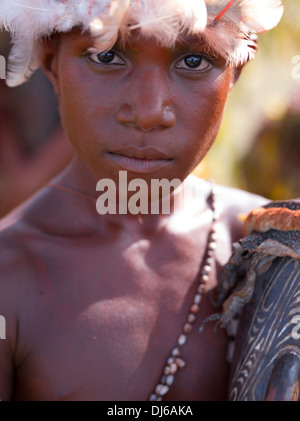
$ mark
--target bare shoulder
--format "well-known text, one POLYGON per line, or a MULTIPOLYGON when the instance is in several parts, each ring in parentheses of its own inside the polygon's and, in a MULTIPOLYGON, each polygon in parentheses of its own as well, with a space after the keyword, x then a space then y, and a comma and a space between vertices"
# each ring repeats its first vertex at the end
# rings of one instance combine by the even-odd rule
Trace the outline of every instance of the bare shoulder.
POLYGON ((207 181, 195 176, 190 176, 188 180, 191 185, 193 189, 193 193, 199 191, 206 196, 213 190, 214 190, 217 202, 219 207, 222 213, 229 214, 236 211, 241 212, 248 212, 255 207, 261 206, 266 203, 270 201, 270 200, 259 195, 237 188, 219 184, 217 184, 207 181))
POLYGON ((20 329, 24 332, 30 333, 26 328, 28 319, 27 315, 32 313, 32 302, 31 297, 34 290, 33 285, 36 278, 31 249, 31 245, 36 234, 35 230, 22 216, 23 211, 20 209, 11 213, 0 221, 0 315, 5 324, 5 331, 0 341, 0 400, 9 400, 12 398, 14 369, 15 364, 20 365, 28 350, 23 347, 26 342, 26 338, 21 338, 20 329))
POLYGON ((15 345, 16 339, 14 336, 20 315, 29 296, 35 279, 37 279, 36 272, 40 255, 41 259, 43 254, 42 249, 36 256, 35 251, 38 247, 39 242, 43 235, 41 221, 41 213, 38 205, 36 210, 33 202, 39 202, 39 198, 34 198, 10 213, 0 221, 0 271, 1 275, 0 280, 0 314, 5 315, 8 325, 9 338, 15 345))
POLYGON ((195 191, 200 191, 203 197, 208 197, 213 188, 215 195, 215 200, 218 213, 220 217, 220 222, 223 227, 231 236, 231 241, 234 241, 242 236, 242 220, 241 216, 245 215, 255 208, 263 205, 270 201, 270 200, 261 196, 238 188, 217 184, 216 185, 196 177, 191 178, 195 191))
POLYGON ((22 294, 22 284, 24 285, 28 277, 29 280, 32 273, 32 269, 30 253, 30 247, 36 234, 33 227, 23 218, 21 209, 12 212, 0 221, 0 269, 1 273, 0 282, 0 299, 1 311, 4 305, 9 302, 9 307, 11 310, 18 296, 22 294))
POLYGON ((243 235, 242 224, 243 226, 243 216, 247 215, 254 208, 262 206, 270 201, 270 200, 259 195, 236 188, 219 185, 216 188, 217 199, 221 218, 224 223, 230 230, 232 237, 232 241, 235 241, 243 235))
POLYGON ((87 231, 86 227, 77 221, 84 216, 76 203, 66 195, 46 187, 41 190, 21 206, 9 214, 0 221, 0 314, 6 318, 7 324, 8 343, 14 348, 17 342, 17 329, 20 333, 20 324, 32 317, 32 306, 38 296, 42 280, 51 279, 50 274, 53 263, 57 256, 63 254, 62 250, 66 241, 75 236, 87 231))
POLYGON ((222 211, 222 214, 226 215, 229 218, 234 215, 238 213, 247 213, 254 208, 261 206, 265 204, 271 200, 259 195, 236 188, 220 185, 216 186, 216 187, 216 193, 219 200, 219 205, 222 211))
POLYGON ((38 324, 46 295, 57 287, 62 277, 63 261, 67 259, 66 265, 70 266, 70 246, 75 242, 74 238, 82 236, 91 231, 88 220, 83 210, 89 207, 77 201, 76 197, 70 197, 64 193, 46 187, 0 221, 0 319, 5 321, 5 335, 0 331, 0 335, 5 336, 5 340, 0 340, 0 400, 8 400, 12 398, 14 371, 15 366, 20 367, 30 353, 35 340, 35 329, 34 325, 38 324))

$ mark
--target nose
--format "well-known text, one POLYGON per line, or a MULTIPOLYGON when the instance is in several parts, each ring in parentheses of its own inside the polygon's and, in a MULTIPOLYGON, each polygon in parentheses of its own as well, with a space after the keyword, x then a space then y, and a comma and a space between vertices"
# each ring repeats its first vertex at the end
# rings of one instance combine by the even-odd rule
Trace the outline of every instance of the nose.
POLYGON ((127 86, 129 87, 126 93, 124 99, 119 108, 117 114, 117 121, 125 125, 133 126, 145 132, 157 129, 170 128, 176 125, 176 119, 174 105, 172 102, 172 95, 169 87, 167 78, 159 69, 151 68, 147 69, 143 68, 140 72, 133 75, 130 82, 127 86))

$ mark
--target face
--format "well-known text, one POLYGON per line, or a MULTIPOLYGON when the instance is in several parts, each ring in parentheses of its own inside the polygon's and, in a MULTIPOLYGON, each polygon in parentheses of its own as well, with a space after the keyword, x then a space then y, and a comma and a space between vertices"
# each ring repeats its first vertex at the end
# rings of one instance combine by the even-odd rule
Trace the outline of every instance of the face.
POLYGON ((209 55, 207 47, 194 39, 186 39, 171 49, 160 46, 152 39, 146 39, 135 33, 125 45, 117 44, 107 53, 91 49, 93 42, 92 37, 75 30, 61 36, 60 42, 52 60, 51 75, 59 100, 62 123, 67 135, 80 159, 96 179, 109 178, 116 181, 121 170, 127 170, 128 180, 141 177, 148 182, 153 178, 170 180, 176 178, 184 180, 187 176, 203 158, 213 143, 219 129, 226 101, 233 79, 234 70, 221 58, 209 55))

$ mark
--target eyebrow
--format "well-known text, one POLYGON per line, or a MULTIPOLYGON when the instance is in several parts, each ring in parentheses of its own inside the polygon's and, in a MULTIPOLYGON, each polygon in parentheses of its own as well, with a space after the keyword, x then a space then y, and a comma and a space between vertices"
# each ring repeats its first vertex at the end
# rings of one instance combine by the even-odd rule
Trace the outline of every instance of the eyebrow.
POLYGON ((191 51, 202 52, 205 54, 212 56, 216 58, 219 56, 217 52, 207 41, 203 35, 201 35, 197 37, 194 36, 186 37, 178 41, 181 44, 181 48, 179 47, 182 51, 191 51))
POLYGON ((93 41, 96 37, 92 36, 88 29, 85 29, 81 27, 75 27, 77 28, 73 28, 72 33, 73 31, 72 38, 73 39, 78 40, 79 37, 82 41, 89 42, 93 41))
MULTIPOLYGON (((182 35, 177 39, 173 48, 167 47, 166 48, 170 53, 179 52, 177 53, 196 52, 206 54, 212 57, 216 58, 219 56, 216 50, 209 44, 204 36, 200 34, 199 36, 191 35, 182 35)), ((73 36, 74 41, 80 41, 84 43, 88 43, 92 44, 96 43, 97 36, 93 36, 89 31, 82 28, 78 27, 76 32, 73 36)), ((124 39, 118 38, 115 44, 110 48, 115 48, 125 53, 129 50, 139 53, 139 50, 134 48, 133 42, 132 44, 129 36, 124 39)))

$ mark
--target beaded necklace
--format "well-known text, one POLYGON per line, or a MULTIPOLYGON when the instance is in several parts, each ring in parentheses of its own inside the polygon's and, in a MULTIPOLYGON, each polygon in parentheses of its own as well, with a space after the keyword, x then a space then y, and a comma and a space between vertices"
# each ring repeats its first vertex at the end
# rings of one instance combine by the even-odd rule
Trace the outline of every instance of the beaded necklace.
POLYGON ((210 274, 215 252, 217 235, 216 237, 215 223, 218 217, 216 209, 215 196, 214 188, 213 187, 209 197, 209 201, 212 212, 212 226, 208 236, 206 249, 201 267, 199 278, 198 287, 188 314, 178 338, 175 346, 172 350, 163 369, 160 381, 156 386, 153 393, 149 396, 149 401, 162 401, 163 397, 168 393, 175 379, 175 375, 185 366, 185 362, 181 357, 181 350, 187 340, 187 336, 193 329, 193 325, 196 319, 197 314, 199 311, 203 293, 210 274))

